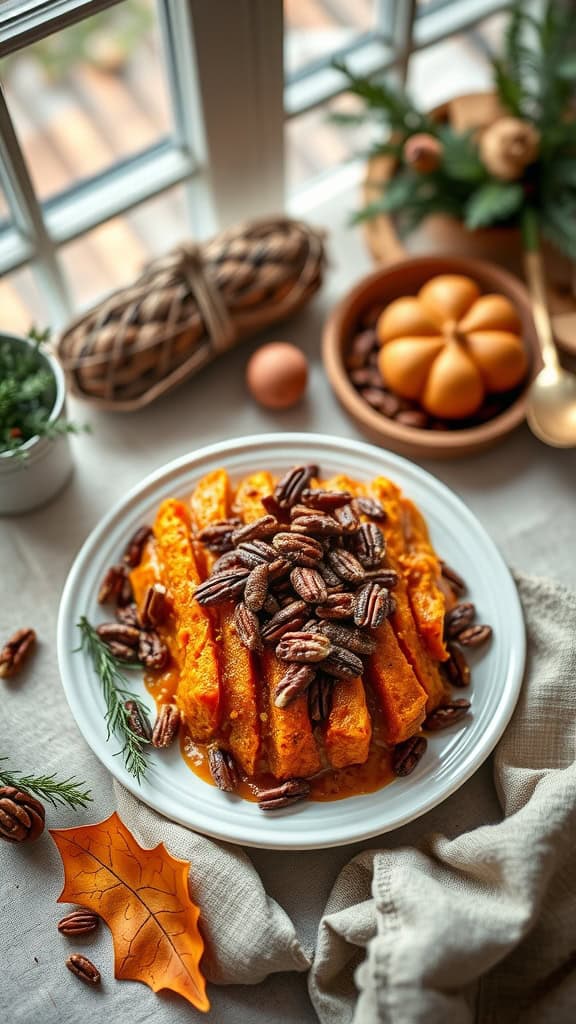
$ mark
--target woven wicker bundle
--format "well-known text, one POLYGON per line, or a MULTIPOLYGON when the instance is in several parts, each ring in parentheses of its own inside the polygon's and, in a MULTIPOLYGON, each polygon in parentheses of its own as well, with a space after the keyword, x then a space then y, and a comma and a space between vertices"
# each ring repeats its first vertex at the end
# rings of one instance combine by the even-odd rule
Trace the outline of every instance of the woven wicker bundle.
POLYGON ((149 264, 133 285, 115 292, 66 328, 56 349, 67 375, 69 387, 73 394, 106 408, 124 411, 137 410, 167 392, 231 346, 288 316, 304 305, 321 284, 324 256, 321 235, 302 223, 283 218, 248 223, 224 232, 203 245, 186 244, 149 264))

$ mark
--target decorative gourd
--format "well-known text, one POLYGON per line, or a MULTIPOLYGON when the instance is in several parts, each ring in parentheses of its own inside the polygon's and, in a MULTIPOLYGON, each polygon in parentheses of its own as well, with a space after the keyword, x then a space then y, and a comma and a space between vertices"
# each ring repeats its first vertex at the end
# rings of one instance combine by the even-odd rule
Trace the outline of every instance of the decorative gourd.
POLYGON ((406 296, 393 301, 380 316, 376 326, 381 347, 379 365, 385 384, 401 397, 418 401, 430 414, 445 419, 458 419, 475 415, 487 394, 507 391, 519 384, 527 372, 527 358, 520 334, 521 324, 515 308, 505 296, 498 294, 481 295, 478 285, 467 276, 446 274, 434 277, 423 286, 416 296, 406 296))

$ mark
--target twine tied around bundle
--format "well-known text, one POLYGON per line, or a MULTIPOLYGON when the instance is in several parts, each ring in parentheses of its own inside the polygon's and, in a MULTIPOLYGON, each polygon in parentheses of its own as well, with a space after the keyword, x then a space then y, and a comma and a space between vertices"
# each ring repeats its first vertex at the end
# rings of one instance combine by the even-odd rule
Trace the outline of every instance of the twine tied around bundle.
POLYGON ((68 326, 58 341, 57 350, 73 394, 105 408, 128 412, 142 407, 168 391, 235 344, 295 312, 304 305, 320 285, 324 263, 322 234, 301 223, 283 217, 248 223, 226 231, 204 244, 186 243, 149 263, 133 285, 116 291, 68 326))

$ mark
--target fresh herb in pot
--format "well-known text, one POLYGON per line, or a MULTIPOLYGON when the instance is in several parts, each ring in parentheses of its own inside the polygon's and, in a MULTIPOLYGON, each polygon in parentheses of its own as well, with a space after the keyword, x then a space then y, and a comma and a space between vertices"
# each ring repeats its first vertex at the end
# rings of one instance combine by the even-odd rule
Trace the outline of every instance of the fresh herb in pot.
POLYGON ((31 345, 18 344, 6 339, 0 342, 0 452, 14 452, 22 457, 26 454, 20 451, 23 445, 33 437, 56 437, 63 433, 76 433, 85 428, 62 419, 50 421, 56 398, 56 385, 54 377, 41 355, 41 347, 49 337, 49 330, 40 333, 33 329, 28 334, 31 345))

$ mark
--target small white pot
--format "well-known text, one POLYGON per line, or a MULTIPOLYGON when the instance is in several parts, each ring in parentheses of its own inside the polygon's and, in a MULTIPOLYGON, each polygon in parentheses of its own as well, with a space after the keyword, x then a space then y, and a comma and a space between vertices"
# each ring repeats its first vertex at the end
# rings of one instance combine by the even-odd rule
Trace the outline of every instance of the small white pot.
MULTIPOLYGON (((25 459, 14 452, 0 452, 0 515, 9 515, 29 511, 51 500, 64 486, 72 473, 73 465, 70 442, 67 433, 56 438, 32 437, 19 450, 27 453, 25 459)), ((56 395, 49 422, 55 422, 66 417, 66 398, 64 374, 56 359, 44 351, 39 351, 39 358, 55 379, 56 395)), ((0 334, 0 341, 8 341, 18 345, 31 345, 30 340, 8 334, 0 334)))

